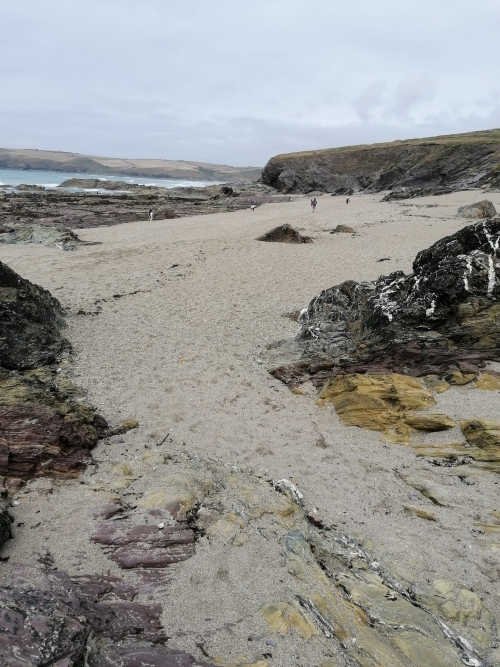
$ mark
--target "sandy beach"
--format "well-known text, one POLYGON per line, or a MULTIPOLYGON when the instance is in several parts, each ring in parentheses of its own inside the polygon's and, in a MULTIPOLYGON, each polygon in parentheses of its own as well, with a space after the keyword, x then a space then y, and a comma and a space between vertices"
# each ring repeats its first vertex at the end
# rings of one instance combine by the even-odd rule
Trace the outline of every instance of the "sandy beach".
MULTIPOLYGON (((75 481, 38 480, 30 482, 13 510, 15 539, 3 550, 13 563, 37 564, 41 550, 49 549, 57 567, 72 574, 108 572, 131 578, 136 574, 120 570, 89 537, 95 529, 94 509, 98 498, 117 492, 129 494, 135 504, 166 484, 169 456, 195 455, 235 466, 260 480, 289 479, 302 491, 306 509, 358 541, 400 582, 421 591, 436 591, 435 581, 448 580, 474 593, 484 604, 483 618, 500 618, 500 533, 481 531, 479 522, 491 522, 491 512, 500 510, 498 475, 473 470, 465 478, 416 456, 413 447, 388 443, 378 433, 342 426, 332 406, 319 409, 314 388, 306 384, 303 395, 295 394, 268 373, 270 343, 296 335, 299 325, 284 314, 303 308, 323 289, 347 280, 370 280, 399 269, 409 274, 415 253, 469 223, 455 216, 458 207, 485 198, 482 192, 471 191, 381 204, 382 195, 353 195, 347 205, 345 197, 320 196, 314 215, 307 197, 288 203, 265 204, 256 209, 176 219, 134 222, 108 227, 77 230, 82 240, 99 243, 70 252, 34 245, 1 247, 1 259, 22 276, 50 290, 66 308, 69 339, 74 349, 72 379, 88 392, 88 398, 110 423, 136 418, 139 428, 101 442, 93 452, 95 462, 75 481), (312 244, 294 245, 258 242, 256 237, 285 222, 314 239, 312 244), (447 504, 435 505, 404 480, 411 476, 428 480, 447 498, 447 504), (408 504, 432 511, 437 520, 427 521, 404 510, 408 504), (329 234, 339 223, 353 228, 357 234, 329 234)), ((143 595, 161 601, 169 646, 186 650, 202 659, 199 636, 204 635, 204 651, 219 664, 348 665, 347 658, 317 637, 308 642, 272 635, 259 611, 266 602, 285 598, 291 582, 283 576, 282 543, 269 539, 229 548, 221 536, 200 538, 193 558, 169 567, 165 580, 143 595)), ((456 420, 478 417, 498 418, 499 392, 457 386, 438 396, 436 410, 456 420)), ((462 439, 459 427, 445 433, 419 435, 414 443, 452 442, 462 439)), ((481 650, 481 618, 463 631, 481 650)), ((500 210, 500 193, 487 193, 487 197, 500 210)), ((488 658, 500 662, 498 647, 488 658)))

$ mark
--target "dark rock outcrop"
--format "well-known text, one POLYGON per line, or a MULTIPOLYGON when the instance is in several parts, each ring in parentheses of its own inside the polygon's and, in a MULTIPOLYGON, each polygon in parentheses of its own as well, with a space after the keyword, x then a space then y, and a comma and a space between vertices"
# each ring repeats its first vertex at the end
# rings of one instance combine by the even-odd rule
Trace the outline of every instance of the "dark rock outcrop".
POLYGON ((7 369, 22 370, 52 363, 58 359, 63 350, 68 348, 68 343, 60 332, 64 325, 61 305, 48 291, 22 278, 6 265, 0 262, 0 365, 7 369))
POLYGON ((0 550, 1 550, 6 541, 12 537, 11 526, 13 519, 9 512, 7 508, 7 504, 0 496, 0 550))
POLYGON ((425 190, 426 194, 453 190, 475 188, 485 186, 498 187, 500 180, 500 130, 394 142, 369 146, 355 146, 280 155, 270 158, 262 173, 262 182, 286 193, 306 193, 312 190, 319 190, 339 194, 362 190, 375 191, 406 188, 417 190, 425 190))
POLYGON ((5 667, 31 667, 35 665, 58 665, 68 667, 80 667, 84 664, 93 667, 121 666, 125 667, 202 665, 185 653, 167 650, 162 645, 167 639, 160 620, 161 609, 155 605, 146 605, 132 601, 138 592, 133 586, 125 585, 116 577, 96 576, 71 579, 65 572, 37 570, 33 568, 18 565, 7 568, 0 582, 0 664, 5 667))
POLYGON ((484 200, 472 204, 458 208, 457 215, 460 217, 471 219, 479 219, 492 218, 496 216, 496 210, 492 202, 488 200, 484 200))
POLYGON ((277 227, 271 230, 258 238, 259 241, 289 243, 295 244, 312 243, 312 239, 307 236, 303 236, 290 225, 288 223, 277 227))
POLYGON ((24 279, 4 264, 0 262, 0 477, 22 480, 41 475, 71 476, 84 468, 90 450, 107 431, 107 423, 92 406, 82 401, 83 394, 56 365, 71 347, 62 334, 64 323, 61 305, 48 291, 24 279))
POLYGON ((92 178, 72 178, 66 180, 59 184, 58 188, 71 188, 94 189, 101 189, 115 191, 128 190, 132 190, 145 187, 137 184, 128 183, 125 181, 110 181, 102 179, 92 178))
POLYGON ((282 343, 277 349, 279 355, 280 347, 289 354, 291 344, 294 349, 296 361, 273 369, 272 374, 292 386, 310 378, 319 386, 323 386, 327 379, 339 373, 393 372, 416 376, 445 373, 450 369, 458 369, 465 373, 477 373, 485 360, 500 359, 500 220, 491 220, 465 227, 453 235, 442 239, 416 256, 410 276, 398 271, 368 284, 349 281, 325 290, 315 298, 301 314, 302 327, 295 341, 282 343))

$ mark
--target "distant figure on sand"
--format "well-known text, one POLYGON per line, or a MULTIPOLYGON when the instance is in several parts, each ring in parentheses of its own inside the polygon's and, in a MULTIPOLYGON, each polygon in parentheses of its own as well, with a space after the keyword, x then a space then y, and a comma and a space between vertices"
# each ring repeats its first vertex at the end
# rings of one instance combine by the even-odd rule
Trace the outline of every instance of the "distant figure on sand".
POLYGON ((255 211, 256 205, 251 205, 251 207, 250 207, 253 213, 255 211))
POLYGON ((317 202, 316 198, 314 198, 311 203, 312 208, 313 212, 314 213, 316 209, 317 203, 317 202))
POLYGON ((152 221, 153 219, 153 213, 152 209, 149 209, 148 215, 149 221, 152 221))
POLYGON ((346 202, 348 205, 350 201, 349 197, 347 197, 346 202))

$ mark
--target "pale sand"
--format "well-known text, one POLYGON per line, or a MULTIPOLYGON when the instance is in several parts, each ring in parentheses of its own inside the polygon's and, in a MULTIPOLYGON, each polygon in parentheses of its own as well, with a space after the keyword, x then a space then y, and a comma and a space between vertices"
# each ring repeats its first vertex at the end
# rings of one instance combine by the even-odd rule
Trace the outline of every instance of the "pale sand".
MULTIPOLYGON (((75 377, 102 414, 113 424, 128 416, 140 421, 140 427, 124 436, 125 444, 99 445, 93 452, 101 468, 87 471, 82 480, 110 480, 112 463, 132 460, 170 433, 169 452, 193 451, 252 468, 271 478, 291 478, 304 493, 307 506, 351 535, 361 534, 370 538, 378 555, 396 577, 429 586, 437 578, 451 579, 481 594, 492 613, 500 617, 500 595, 490 576, 500 553, 500 536, 473 532, 473 520, 492 520, 489 511, 500 509, 496 474, 471 474, 466 484, 447 470, 417 459, 411 448, 385 443, 378 434, 341 426, 333 409, 318 410, 312 390, 307 396, 294 395, 265 371, 265 344, 294 336, 299 326, 281 314, 304 307, 320 290, 348 279, 369 280, 398 269, 409 272, 416 252, 469 223, 455 217, 457 207, 485 198, 482 192, 463 193, 381 204, 379 195, 353 196, 347 206, 344 197, 320 196, 316 213, 312 214, 308 197, 288 204, 269 204, 255 210, 163 221, 139 222, 77 232, 85 240, 103 243, 65 253, 39 246, 2 246, 0 258, 23 276, 51 290, 68 310, 69 336, 75 350, 75 377), (394 471, 426 476, 443 487, 454 507, 436 507, 402 481, 394 471), (288 223, 314 239, 313 245, 289 245, 257 242, 255 238, 280 223, 288 223), (407 515, 402 506, 409 503, 432 510, 442 523, 434 523, 407 515), (354 227, 359 235, 324 233, 339 223, 354 227), (95 300, 102 300, 100 315, 77 315, 78 311, 95 312, 95 300), (317 446, 322 435, 327 446, 317 446)), ((203 626, 207 614, 231 622, 244 610, 254 610, 272 597, 272 568, 281 551, 278 544, 265 553, 230 556, 201 543, 197 549, 205 556, 201 569, 198 556, 171 569, 179 576, 169 593, 174 629, 203 626), (231 588, 226 591, 211 573, 221 562, 228 569, 231 588), (196 601, 184 594, 189 583, 196 586, 196 601)), ((15 509, 17 519, 26 523, 6 550, 12 561, 32 563, 42 548, 50 548, 58 566, 71 572, 116 571, 98 547, 89 544, 88 537, 95 524, 84 511, 86 499, 77 481, 44 498, 42 506, 24 501, 15 509)), ((461 388, 440 395, 436 409, 454 418, 498 417, 499 393, 461 388)), ((448 433, 421 437, 424 442, 461 440, 458 429, 448 433)), ((196 651, 193 641, 185 637, 174 644, 196 651)), ((151 471, 146 487, 153 489, 160 472, 151 471)), ((500 193, 486 194, 500 211, 500 193)), ((220 637, 221 651, 233 639, 220 637)))

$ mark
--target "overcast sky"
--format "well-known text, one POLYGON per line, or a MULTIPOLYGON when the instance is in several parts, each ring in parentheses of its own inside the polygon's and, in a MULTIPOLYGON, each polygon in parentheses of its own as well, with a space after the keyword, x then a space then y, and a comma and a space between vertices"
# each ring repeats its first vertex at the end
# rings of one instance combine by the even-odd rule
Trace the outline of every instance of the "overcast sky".
POLYGON ((125 157, 151 157, 261 166, 276 153, 500 127, 500 0, 253 0, 6 0, 0 0, 0 147, 28 147, 125 157))

